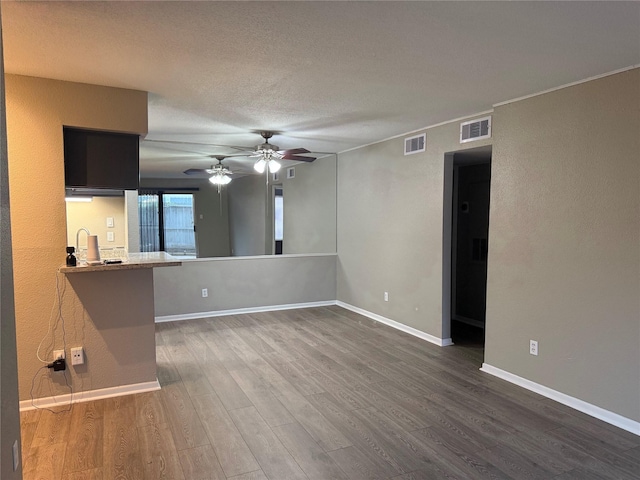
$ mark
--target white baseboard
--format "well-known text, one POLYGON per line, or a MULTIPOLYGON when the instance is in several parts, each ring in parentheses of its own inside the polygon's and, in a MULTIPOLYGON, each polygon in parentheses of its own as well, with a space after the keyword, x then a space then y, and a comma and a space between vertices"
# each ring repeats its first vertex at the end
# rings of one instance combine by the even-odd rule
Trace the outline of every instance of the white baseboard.
POLYGON ((324 306, 336 305, 336 300, 325 301, 278 305, 265 306, 223 310, 199 312, 184 314, 157 316, 154 318, 156 323, 187 320, 206 318, 212 317, 253 313, 294 309, 317 307, 324 306))
POLYGON ((66 406, 72 404, 134 394, 158 390, 161 388, 157 379, 154 381, 146 382, 79 392, 71 394, 66 394, 55 396, 38 398, 33 400, 26 400, 20 401, 19 405, 20 411, 26 411, 38 408, 48 408, 66 406))
POLYGON ((638 422, 571 396, 565 394, 511 373, 483 362, 483 364, 480 370, 539 394, 546 397, 610 424, 640 436, 640 422, 638 422))
POLYGON ((442 339, 426 333, 409 326, 374 313, 346 303, 341 301, 336 301, 335 304, 341 307, 367 317, 391 327, 439 346, 448 346, 453 345, 451 338, 442 339))

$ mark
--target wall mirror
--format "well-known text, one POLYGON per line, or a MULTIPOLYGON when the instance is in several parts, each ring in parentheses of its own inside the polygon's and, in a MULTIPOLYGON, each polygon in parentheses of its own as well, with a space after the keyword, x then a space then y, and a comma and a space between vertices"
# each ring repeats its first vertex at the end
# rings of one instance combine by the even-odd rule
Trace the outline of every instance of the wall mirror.
MULTIPOLYGON (((69 245, 76 245, 76 234, 82 227, 98 235, 100 248, 106 256, 116 255, 123 250, 130 252, 162 250, 184 259, 257 255, 336 253, 337 154, 324 156, 311 163, 300 163, 283 166, 276 176, 270 173, 246 175, 235 178, 220 190, 206 178, 162 179, 141 177, 138 193, 129 191, 125 195, 104 197, 94 195, 92 202, 67 202, 67 233, 69 245)), ((86 242, 85 234, 80 232, 80 258, 86 242)))

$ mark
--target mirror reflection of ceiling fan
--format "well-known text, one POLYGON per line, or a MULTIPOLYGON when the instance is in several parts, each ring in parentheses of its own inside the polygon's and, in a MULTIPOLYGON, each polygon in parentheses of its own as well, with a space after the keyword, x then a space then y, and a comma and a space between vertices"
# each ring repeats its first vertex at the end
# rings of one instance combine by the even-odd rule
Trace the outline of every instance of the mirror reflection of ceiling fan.
POLYGON ((228 156, 220 155, 215 155, 211 158, 215 158, 219 163, 212 165, 210 169, 188 169, 184 171, 184 174, 191 175, 201 175, 205 174, 210 176, 209 180, 212 184, 216 185, 219 193, 221 192, 221 186, 229 184, 232 180, 230 176, 234 173, 230 169, 223 165, 222 162, 228 156))

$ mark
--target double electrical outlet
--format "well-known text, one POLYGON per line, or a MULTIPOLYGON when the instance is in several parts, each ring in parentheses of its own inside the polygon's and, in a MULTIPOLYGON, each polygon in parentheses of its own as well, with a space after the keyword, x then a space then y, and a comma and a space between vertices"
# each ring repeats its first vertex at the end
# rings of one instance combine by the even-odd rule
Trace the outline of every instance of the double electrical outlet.
MULTIPOLYGON (((70 349, 71 355, 71 365, 80 365, 84 364, 84 354, 83 347, 74 347, 70 349)), ((65 350, 53 350, 53 360, 66 359, 65 350)))

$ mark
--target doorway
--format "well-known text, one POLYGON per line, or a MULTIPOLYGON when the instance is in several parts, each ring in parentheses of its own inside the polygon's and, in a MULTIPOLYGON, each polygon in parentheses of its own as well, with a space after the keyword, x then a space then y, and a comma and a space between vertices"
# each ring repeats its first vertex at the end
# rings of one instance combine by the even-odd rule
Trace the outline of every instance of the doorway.
POLYGON ((274 186, 274 193, 274 255, 283 255, 283 245, 284 223, 284 199, 282 186, 274 186))
POLYGON ((450 221, 449 270, 450 278, 448 306, 449 333, 454 344, 483 348, 486 314, 486 298, 489 222, 489 211, 491 168, 491 147, 482 147, 448 154, 445 160, 445 168, 448 160, 450 188, 449 212, 445 207, 445 221, 450 221))

